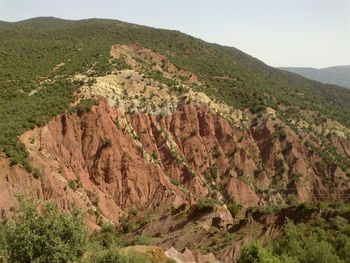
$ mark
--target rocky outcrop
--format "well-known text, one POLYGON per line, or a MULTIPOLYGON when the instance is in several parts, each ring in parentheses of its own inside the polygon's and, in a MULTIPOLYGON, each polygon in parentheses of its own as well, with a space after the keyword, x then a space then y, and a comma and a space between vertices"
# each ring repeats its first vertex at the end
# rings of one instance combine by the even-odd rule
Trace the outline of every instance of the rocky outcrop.
MULTIPOLYGON (((242 129, 231 124, 205 104, 183 101, 171 115, 151 115, 140 112, 123 114, 101 97, 98 106, 94 106, 90 111, 58 116, 41 128, 37 128, 22 135, 21 139, 27 146, 33 166, 38 168, 42 175, 39 179, 34 179, 18 166, 11 167, 6 158, 2 158, 1 185, 1 208, 7 212, 15 203, 15 192, 31 192, 45 200, 55 200, 63 209, 69 209, 74 202, 95 217, 117 223, 120 216, 132 209, 159 209, 170 205, 177 207, 184 203, 194 204, 200 196, 209 196, 222 202, 229 203, 233 201, 247 207, 255 206, 259 203, 284 203, 291 194, 304 201, 326 197, 337 198, 347 190, 349 185, 345 172, 336 166, 321 170, 322 160, 316 153, 309 150, 294 131, 276 118, 266 118, 259 121, 259 125, 253 126, 249 129, 242 129)), ((345 149, 347 144, 343 142, 345 149)))
POLYGON ((102 99, 99 106, 86 113, 79 115, 75 114, 58 116, 46 126, 26 133, 22 136, 22 140, 27 144, 30 155, 31 162, 42 171, 41 184, 54 178, 59 182, 44 198, 53 200, 59 192, 68 192, 68 196, 76 196, 85 202, 88 208, 101 213, 103 217, 116 223, 123 211, 128 211, 132 208, 152 208, 169 205, 171 203, 182 202, 182 194, 170 181, 159 166, 151 163, 141 157, 139 150, 130 135, 126 134, 116 126, 115 122, 118 118, 118 112, 102 99), (68 189, 73 184, 75 189, 68 189))

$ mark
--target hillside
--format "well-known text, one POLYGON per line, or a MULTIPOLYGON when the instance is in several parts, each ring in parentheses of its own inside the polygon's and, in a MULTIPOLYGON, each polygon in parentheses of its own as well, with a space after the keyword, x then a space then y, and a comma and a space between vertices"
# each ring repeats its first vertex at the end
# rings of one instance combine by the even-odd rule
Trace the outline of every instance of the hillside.
POLYGON ((280 68, 280 69, 294 73, 305 77, 310 79, 324 83, 338 85, 343 87, 350 88, 350 66, 337 66, 335 67, 330 67, 321 69, 309 68, 287 67, 280 68))
MULTIPOLYGON (((349 216, 350 162, 350 90, 336 86, 322 84, 266 65, 262 62, 234 48, 211 44, 176 31, 162 30, 117 21, 96 19, 73 21, 51 18, 36 18, 0 26, 0 129, 0 146, 3 152, 0 158, 0 216, 13 217, 17 204, 16 193, 33 194, 41 200, 55 202, 63 211, 71 211, 76 204, 85 214, 85 221, 90 231, 97 231, 90 239, 100 242, 103 253, 115 248, 121 249, 119 239, 134 240, 147 235, 166 257, 183 262, 236 262, 240 256, 241 248, 258 239, 267 249, 250 246, 281 261, 283 257, 305 262, 308 252, 319 255, 317 243, 322 245, 322 256, 337 262, 346 262, 346 248, 350 241, 348 228, 349 216), (296 254, 287 244, 294 241, 301 248, 296 254), (296 234, 305 232, 300 236, 287 236, 293 230, 296 234), (282 243, 273 243, 277 236, 282 243)), ((146 245, 142 242, 130 241, 130 245, 146 245)))

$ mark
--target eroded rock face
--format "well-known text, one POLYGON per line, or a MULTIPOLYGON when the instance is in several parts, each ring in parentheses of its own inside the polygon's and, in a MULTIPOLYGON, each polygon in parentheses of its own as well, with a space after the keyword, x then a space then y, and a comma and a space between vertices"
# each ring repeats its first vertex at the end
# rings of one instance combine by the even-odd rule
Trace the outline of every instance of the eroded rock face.
POLYGON ((1 159, 1 208, 6 211, 15 205, 15 192, 31 192, 45 200, 55 200, 63 209, 69 209, 74 202, 88 212, 93 222, 96 214, 109 221, 118 222, 120 216, 132 210, 161 209, 170 205, 177 207, 184 203, 193 204, 202 196, 209 196, 223 202, 234 201, 246 207, 258 205, 260 203, 277 203, 284 202, 286 197, 270 191, 278 184, 288 194, 292 194, 304 201, 318 199, 326 194, 335 197, 343 193, 350 186, 345 174, 338 166, 329 167, 327 171, 319 167, 322 163, 315 153, 309 151, 296 134, 276 118, 265 118, 260 124, 249 129, 242 129, 231 124, 205 104, 183 101, 173 114, 164 116, 149 115, 141 112, 123 114, 101 97, 98 106, 94 106, 89 112, 57 116, 45 126, 22 134, 21 139, 27 146, 32 164, 42 172, 42 177, 35 179, 17 166, 11 167, 5 157, 1 159), (283 138, 276 138, 277 129, 283 129, 283 138))
MULTIPOLYGON (((67 186, 71 181, 79 186, 75 192, 68 194, 80 197, 90 209, 98 209, 106 219, 117 222, 122 210, 127 211, 132 208, 152 208, 170 204, 174 202, 182 202, 182 194, 170 181, 163 171, 160 166, 151 163, 141 157, 137 147, 130 135, 117 128, 115 122, 118 118, 118 112, 102 99, 100 105, 93 108, 90 112, 79 115, 74 114, 58 116, 46 126, 28 132, 22 136, 22 140, 29 145, 30 158, 33 164, 42 170, 44 176, 39 180, 43 181, 47 178, 55 178, 61 183, 56 186, 63 192, 73 192, 67 186), (28 144, 29 140, 35 143, 28 144)), ((45 196, 45 199, 55 198, 57 192, 54 188, 49 195, 45 196)))
POLYGON ((244 148, 248 151, 254 152, 258 149, 256 145, 249 140, 238 142, 241 137, 251 138, 251 135, 247 131, 234 130, 229 123, 205 105, 193 103, 184 103, 178 107, 177 111, 173 115, 160 118, 139 113, 134 117, 130 119, 132 125, 140 136, 140 141, 145 148, 150 152, 155 152, 159 157, 164 171, 174 180, 184 185, 193 197, 211 195, 215 198, 220 199, 222 194, 229 198, 248 206, 256 205, 259 199, 254 192, 242 181, 238 179, 237 172, 234 167, 236 165, 249 173, 253 173, 255 167, 255 163, 250 155, 249 157, 243 152, 240 156, 239 151, 244 148), (216 188, 220 185, 224 186, 224 191, 218 191, 216 188), (234 158, 236 153, 238 156, 234 158))
MULTIPOLYGON (((227 194, 241 204, 254 205, 259 199, 251 189, 238 179, 234 171, 230 171, 230 165, 226 155, 236 147, 235 137, 244 135, 240 131, 236 136, 229 124, 204 105, 184 104, 171 116, 162 117, 150 116, 140 113, 125 116, 121 116, 115 108, 111 106, 102 98, 98 106, 85 113, 58 116, 47 125, 24 134, 21 138, 28 148, 31 161, 43 174, 39 188, 45 200, 61 197, 64 201, 72 197, 80 199, 85 209, 99 210, 106 219, 117 222, 122 211, 128 212, 132 208, 144 209, 172 205, 176 206, 186 202, 193 203, 198 197, 212 194, 221 199, 221 191, 213 190, 215 185, 226 184, 227 194), (186 187, 181 191, 176 185, 175 181, 186 187), (71 184, 78 186, 77 190, 69 189, 71 184), (124 123, 124 127, 118 127, 117 122, 124 123), (214 174, 203 176, 210 170, 214 174)), ((248 157, 242 157, 248 160, 247 167, 250 165, 248 157)), ((247 165, 243 161, 241 166, 247 165)))
MULTIPOLYGON (((291 195, 296 196, 300 201, 339 199, 347 190, 349 186, 349 181, 344 171, 335 165, 329 165, 322 159, 317 151, 311 147, 306 145, 305 141, 291 129, 279 120, 269 119, 258 127, 254 127, 252 130, 253 137, 259 149, 264 169, 265 170, 260 172, 261 179, 266 185, 262 188, 269 189, 278 187, 282 188, 286 195, 291 195), (283 134, 282 138, 278 136, 278 129, 283 134)), ((341 138, 335 137, 341 141, 341 138)))

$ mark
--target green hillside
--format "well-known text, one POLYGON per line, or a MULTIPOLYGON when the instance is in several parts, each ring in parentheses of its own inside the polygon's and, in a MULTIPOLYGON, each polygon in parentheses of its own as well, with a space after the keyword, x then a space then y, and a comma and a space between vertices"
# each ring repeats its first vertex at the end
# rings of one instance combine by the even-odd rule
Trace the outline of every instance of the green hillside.
POLYGON ((177 67, 191 71, 200 77, 207 86, 202 90, 209 95, 236 107, 243 108, 248 107, 255 111, 267 106, 275 108, 281 103, 291 106, 292 111, 280 112, 282 118, 299 108, 315 110, 350 127, 350 91, 336 86, 323 84, 270 67, 258 60, 234 48, 211 44, 176 31, 162 30, 111 20, 92 19, 77 21, 70 21, 53 18, 37 18, 14 23, 0 23, 0 117, 0 148, 16 163, 22 163, 30 171, 30 166, 26 161, 26 152, 22 145, 18 143, 17 137, 26 130, 45 123, 57 114, 70 111, 69 103, 73 98, 73 93, 81 84, 74 81, 69 77, 92 68, 95 75, 103 75, 111 69, 109 62, 109 51, 112 44, 137 43, 167 56, 177 67), (61 62, 65 65, 55 69, 61 62))

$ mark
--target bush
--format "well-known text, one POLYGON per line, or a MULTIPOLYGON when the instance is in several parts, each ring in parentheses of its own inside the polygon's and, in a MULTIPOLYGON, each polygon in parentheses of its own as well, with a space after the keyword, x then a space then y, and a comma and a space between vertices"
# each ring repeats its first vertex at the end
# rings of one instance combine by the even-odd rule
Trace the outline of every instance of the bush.
POLYGON ((98 105, 98 101, 94 99, 83 99, 85 100, 81 100, 79 104, 75 107, 76 112, 81 113, 86 112, 90 110, 92 106, 97 105, 98 105))
POLYGON ((32 173, 33 177, 37 179, 41 177, 42 176, 42 172, 37 168, 34 168, 32 173))
POLYGON ((130 68, 128 64, 126 62, 124 58, 116 58, 111 61, 112 62, 112 66, 116 69, 119 70, 128 69, 130 68))
POLYGON ((238 261, 240 263, 277 263, 281 262, 279 259, 272 255, 269 251, 265 249, 258 243, 253 243, 249 245, 242 248, 241 255, 238 261))
POLYGON ((262 206, 253 207, 249 208, 248 211, 254 214, 261 215, 266 215, 274 213, 279 211, 287 207, 284 205, 273 205, 269 206, 265 205, 260 205, 262 206))
POLYGON ((210 169, 210 175, 213 180, 216 180, 218 171, 217 165, 216 164, 212 164, 214 165, 211 165, 209 171, 210 169))
POLYGON ((178 180, 171 178, 170 180, 173 185, 178 186, 180 185, 180 182, 178 180))
POLYGON ((227 206, 227 207, 230 212, 233 218, 234 217, 239 213, 239 212, 242 207, 242 206, 234 201, 230 203, 227 206))
POLYGON ((87 231, 84 223, 82 214, 76 209, 69 213, 60 212, 55 204, 49 203, 44 205, 40 214, 38 211, 38 202, 33 199, 26 199, 19 197, 20 209, 15 221, 11 220, 6 221, 0 228, 0 238, 2 241, 0 244, 0 257, 5 258, 4 262, 36 262, 40 263, 53 262, 66 262, 76 260, 82 256, 86 249, 87 231))
POLYGON ((68 186, 74 191, 76 191, 78 187, 76 181, 72 180, 68 180, 68 186))
POLYGON ((198 200, 196 206, 195 205, 195 210, 204 211, 210 210, 214 208, 217 203, 217 201, 213 199, 207 197, 203 197, 198 200))
POLYGON ((129 243, 128 241, 128 246, 141 245, 145 245, 147 246, 154 245, 154 241, 152 237, 147 236, 143 235, 136 235, 129 243))
POLYGON ((296 225, 291 222, 287 222, 283 230, 283 235, 281 238, 273 240, 272 246, 274 254, 286 258, 290 258, 294 260, 293 262, 303 262, 307 263, 320 262, 318 263, 342 262, 339 258, 334 247, 328 240, 327 235, 324 229, 320 227, 314 227, 304 224, 296 225))
POLYGON ((274 138, 279 140, 283 140, 286 139, 287 136, 284 130, 284 127, 281 125, 276 125, 275 127, 275 131, 273 135, 274 138))
POLYGON ((140 253, 136 252, 129 252, 129 254, 125 255, 122 254, 117 251, 119 250, 112 249, 108 249, 110 250, 101 251, 92 254, 89 258, 82 261, 81 263, 153 263, 153 261, 150 257, 145 254, 140 253))
POLYGON ((112 142, 111 139, 107 138, 104 138, 103 142, 102 143, 102 147, 104 148, 111 147, 112 146, 112 142))
POLYGON ((190 134, 190 137, 194 137, 194 136, 198 135, 198 130, 197 129, 193 129, 190 134))

